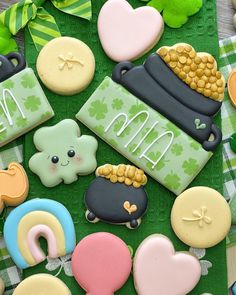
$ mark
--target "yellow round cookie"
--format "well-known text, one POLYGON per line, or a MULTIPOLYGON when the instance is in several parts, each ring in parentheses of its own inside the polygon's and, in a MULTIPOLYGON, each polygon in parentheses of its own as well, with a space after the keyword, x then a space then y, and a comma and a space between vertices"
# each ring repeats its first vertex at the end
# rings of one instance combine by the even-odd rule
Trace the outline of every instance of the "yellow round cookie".
POLYGON ((185 191, 177 197, 174 203, 171 214, 171 221, 172 227, 175 233, 180 240, 191 247, 200 248, 209 248, 219 243, 226 237, 231 225, 231 212, 228 204, 222 195, 215 190, 208 187, 194 187, 185 191))
POLYGON ((45 86, 55 93, 63 95, 72 95, 80 92, 88 86, 94 77, 95 67, 95 58, 90 48, 83 42, 77 39, 69 37, 60 37, 54 39, 45 45, 39 54, 36 65, 39 77, 45 86))
POLYGON ((22 281, 17 287, 13 293, 13 295, 71 295, 71 293, 67 286, 59 279, 58 278, 48 274, 37 274, 29 277, 22 281))

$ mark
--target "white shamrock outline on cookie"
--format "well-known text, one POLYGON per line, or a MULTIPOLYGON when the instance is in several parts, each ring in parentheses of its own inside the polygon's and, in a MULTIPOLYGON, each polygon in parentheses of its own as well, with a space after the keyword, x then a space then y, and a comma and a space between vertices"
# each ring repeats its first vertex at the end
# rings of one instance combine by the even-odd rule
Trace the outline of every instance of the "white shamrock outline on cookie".
POLYGON ((201 275, 204 276, 208 275, 209 269, 210 268, 212 267, 212 263, 211 262, 207 260, 203 260, 202 258, 204 258, 206 254, 206 249, 201 249, 190 247, 189 250, 189 252, 196 256, 198 259, 200 263, 201 267, 201 275))
POLYGON ((73 255, 69 254, 62 257, 56 258, 54 259, 47 257, 47 262, 48 262, 45 267, 47 270, 51 272, 57 270, 59 267, 59 269, 56 275, 54 276, 57 277, 61 272, 63 268, 65 273, 65 274, 70 277, 74 276, 73 275, 72 270, 71 258, 72 256, 73 255))

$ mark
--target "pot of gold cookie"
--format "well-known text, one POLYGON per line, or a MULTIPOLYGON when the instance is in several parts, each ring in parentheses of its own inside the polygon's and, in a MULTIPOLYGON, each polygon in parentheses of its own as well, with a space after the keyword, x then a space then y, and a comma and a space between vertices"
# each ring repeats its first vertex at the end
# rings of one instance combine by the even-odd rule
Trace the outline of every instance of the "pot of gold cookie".
POLYGON ((165 46, 161 48, 155 53, 150 55, 142 66, 135 66, 129 62, 121 62, 114 69, 112 77, 113 81, 122 85, 130 92, 154 109, 159 112, 169 120, 201 144, 204 149, 208 151, 214 150, 221 141, 222 135, 220 131, 213 121, 213 116, 219 111, 224 97, 225 81, 224 77, 217 69, 217 64, 213 56, 207 53, 197 53, 192 46, 184 43, 180 43, 170 47, 165 46))
POLYGON ((144 215, 147 209, 147 196, 144 187, 147 181, 147 177, 142 170, 130 165, 119 164, 118 166, 107 164, 96 169, 96 179, 91 184, 85 194, 85 204, 87 208, 86 217, 88 221, 94 223, 100 220, 114 224, 125 224, 128 228, 133 229, 137 228, 140 225, 142 216, 144 215))

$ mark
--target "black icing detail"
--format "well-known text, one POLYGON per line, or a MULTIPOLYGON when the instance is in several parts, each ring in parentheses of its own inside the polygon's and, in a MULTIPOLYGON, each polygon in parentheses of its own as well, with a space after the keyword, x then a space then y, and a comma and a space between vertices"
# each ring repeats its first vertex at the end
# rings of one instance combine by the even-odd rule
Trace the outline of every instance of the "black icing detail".
POLYGON ((123 183, 113 183, 109 180, 105 178, 101 177, 97 177, 90 185, 88 189, 85 194, 85 204, 87 208, 90 212, 88 213, 87 218, 89 221, 93 221, 96 218, 103 220, 103 221, 115 224, 129 223, 133 229, 139 225, 138 221, 145 213, 147 209, 147 195, 142 185, 140 188, 135 188, 132 186, 128 186, 123 183), (130 214, 125 210, 123 206, 126 201, 130 201, 130 204, 135 204, 138 210, 130 214))
POLYGON ((1 82, 9 78, 25 68, 26 67, 26 63, 24 57, 19 53, 10 53, 6 55, 0 55, 0 82, 1 82), (16 64, 13 63, 14 59, 16 62, 16 64))
POLYGON ((59 157, 57 156, 53 156, 51 159, 52 163, 57 164, 59 161, 59 157))
POLYGON ((69 150, 67 154, 69 158, 70 156, 71 158, 75 156, 75 151, 71 149, 72 150, 69 150))
MULTIPOLYGON (((185 132, 200 143, 201 143, 204 149, 209 150, 214 150, 221 141, 222 137, 221 132, 215 125, 211 116, 207 116, 188 107, 184 104, 160 85, 149 73, 144 66, 146 65, 136 66, 129 62, 122 62, 117 65, 114 70, 112 75, 112 79, 123 86, 129 91, 151 107, 159 112, 185 132), (205 124, 207 128, 201 129, 197 129, 195 123, 196 118, 200 120, 201 124, 205 124), (209 138, 214 130, 215 139, 210 142, 209 138)), ((181 81, 179 81, 184 92, 189 87, 181 81)), ((203 97, 196 93, 195 97, 198 103, 198 96, 207 100, 207 98, 203 97)), ((172 75, 174 73, 168 72, 172 75)), ((184 101, 183 97, 182 101, 184 101)))
POLYGON ((220 110, 222 103, 215 101, 204 96, 193 90, 180 79, 165 63, 160 56, 154 53, 154 54, 150 55, 146 61, 144 66, 147 71, 157 83, 163 87, 169 93, 183 104, 189 108, 199 113, 209 116, 213 116, 220 110))

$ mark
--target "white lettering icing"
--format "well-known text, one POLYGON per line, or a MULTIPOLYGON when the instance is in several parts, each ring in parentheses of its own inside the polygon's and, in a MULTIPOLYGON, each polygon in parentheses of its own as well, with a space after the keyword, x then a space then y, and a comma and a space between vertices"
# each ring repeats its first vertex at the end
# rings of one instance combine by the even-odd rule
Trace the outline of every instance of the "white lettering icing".
MULTIPOLYGON (((3 94, 3 101, 4 102, 0 101, 0 105, 7 119, 10 126, 13 126, 13 120, 10 113, 6 100, 6 95, 8 94, 11 99, 13 100, 17 107, 19 111, 20 112, 23 119, 26 119, 26 117, 17 100, 13 94, 9 89, 3 89, 2 96, 3 94)), ((5 127, 0 130, 0 133, 4 132, 6 129, 6 127, 5 127)), ((5 124, 2 122, 1 121, 0 126, 2 126, 5 124)))
POLYGON ((141 160, 141 158, 145 158, 147 160, 151 163, 153 164, 152 169, 154 169, 158 163, 159 163, 166 153, 172 144, 173 142, 174 137, 174 133, 171 131, 167 131, 156 138, 144 151, 139 157, 141 160), (168 144, 160 156, 155 162, 146 155, 146 154, 151 148, 155 143, 163 137, 169 134, 170 134, 171 136, 170 140, 168 144))
MULTIPOLYGON (((145 158, 148 161, 152 164, 152 169, 154 169, 164 156, 172 144, 174 139, 174 134, 172 131, 168 131, 160 135, 146 148, 139 157, 139 159, 145 158), (153 145, 165 136, 167 136, 170 135, 170 140, 168 144, 160 156, 156 161, 154 161, 147 156, 147 152, 151 149, 153 145)), ((142 130, 146 124, 149 119, 149 115, 150 116, 148 111, 140 111, 134 116, 129 120, 127 114, 125 113, 120 113, 115 116, 105 130, 105 134, 109 130, 114 123, 114 122, 123 117, 125 120, 122 126, 116 135, 119 137, 134 120, 143 114, 147 115, 146 116, 145 120, 134 134, 124 146, 124 148, 127 148, 131 142, 135 139, 142 130)), ((147 137, 149 135, 159 122, 157 121, 156 121, 141 139, 137 145, 132 151, 133 154, 142 144, 147 137)))

